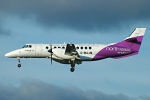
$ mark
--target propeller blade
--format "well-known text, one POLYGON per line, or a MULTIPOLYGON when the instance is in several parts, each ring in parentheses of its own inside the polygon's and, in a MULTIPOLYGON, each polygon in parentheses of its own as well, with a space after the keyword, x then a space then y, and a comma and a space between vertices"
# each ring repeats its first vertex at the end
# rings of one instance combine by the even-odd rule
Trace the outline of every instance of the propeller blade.
POLYGON ((52 64, 52 53, 51 55, 51 66, 52 64))
POLYGON ((47 51, 51 53, 51 66, 52 64, 52 56, 53 54, 52 49, 52 45, 50 43, 50 50, 47 51))

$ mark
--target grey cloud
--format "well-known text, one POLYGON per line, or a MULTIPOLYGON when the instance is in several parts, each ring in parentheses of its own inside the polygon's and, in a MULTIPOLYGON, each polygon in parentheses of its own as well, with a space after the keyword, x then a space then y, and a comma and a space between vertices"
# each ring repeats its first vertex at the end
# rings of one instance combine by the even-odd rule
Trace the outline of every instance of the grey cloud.
MULTIPOLYGON (((3 28, 1 24, 0 25, 0 35, 3 36, 7 36, 11 35, 11 32, 10 31, 3 28)), ((1 21, 1 20, 0 19, 0 21, 1 21)))
POLYGON ((0 28, 0 35, 3 36, 7 36, 11 35, 11 32, 2 28, 1 26, 0 28))
POLYGON ((83 91, 77 88, 73 87, 61 87, 49 84, 43 83, 38 81, 34 81, 26 82, 24 81, 19 88, 13 87, 15 86, 10 86, 0 85, 0 100, 34 100, 150 100, 150 98, 142 96, 142 97, 131 98, 122 94, 115 95, 111 95, 105 94, 101 92, 93 91, 83 91))
POLYGON ((0 0, 0 12, 19 16, 22 18, 26 18, 31 15, 35 15, 38 22, 48 27, 56 27, 69 28, 77 30, 89 31, 94 30, 104 30, 122 26, 124 26, 121 24, 127 23, 126 26, 129 23, 133 23, 134 21, 145 20, 150 18, 150 13, 148 13, 150 9, 150 5, 149 7, 150 1, 148 0, 91 0, 42 0, 0 0))

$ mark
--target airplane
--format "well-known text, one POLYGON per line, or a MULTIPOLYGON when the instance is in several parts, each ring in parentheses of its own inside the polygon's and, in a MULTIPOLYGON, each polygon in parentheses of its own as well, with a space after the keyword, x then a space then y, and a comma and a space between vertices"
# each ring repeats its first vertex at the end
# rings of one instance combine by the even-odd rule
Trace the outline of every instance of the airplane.
POLYGON ((51 65, 53 60, 62 64, 70 64, 71 66, 70 71, 73 72, 74 72, 75 68, 75 64, 82 64, 83 61, 93 61, 100 60, 108 58, 112 58, 117 59, 132 56, 138 54, 143 38, 144 34, 145 34, 146 28, 136 28, 131 34, 131 35, 124 40, 120 42, 116 43, 106 44, 64 44, 28 44, 24 45, 21 49, 15 50, 6 54, 5 53, 5 57, 13 58, 17 58, 19 63, 18 65, 19 69, 21 67, 20 58, 50 58, 51 60, 51 65))

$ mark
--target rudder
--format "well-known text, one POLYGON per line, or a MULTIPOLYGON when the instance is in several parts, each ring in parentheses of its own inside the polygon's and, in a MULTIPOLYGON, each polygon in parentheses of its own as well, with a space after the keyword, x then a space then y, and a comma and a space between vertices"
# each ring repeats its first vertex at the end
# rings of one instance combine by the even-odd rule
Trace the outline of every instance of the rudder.
POLYGON ((146 28, 136 28, 131 34, 130 36, 121 42, 119 42, 113 45, 114 46, 122 48, 125 48, 130 49, 130 53, 128 54, 122 55, 117 56, 119 57, 111 57, 116 59, 121 58, 122 58, 134 55, 138 54, 140 47, 143 39, 144 33, 145 35, 146 28))
POLYGON ((129 45, 130 43, 130 48, 135 50, 138 51, 139 51, 143 38, 143 37, 145 33, 146 28, 136 28, 131 34, 128 38, 125 39, 126 43, 127 41, 129 45))

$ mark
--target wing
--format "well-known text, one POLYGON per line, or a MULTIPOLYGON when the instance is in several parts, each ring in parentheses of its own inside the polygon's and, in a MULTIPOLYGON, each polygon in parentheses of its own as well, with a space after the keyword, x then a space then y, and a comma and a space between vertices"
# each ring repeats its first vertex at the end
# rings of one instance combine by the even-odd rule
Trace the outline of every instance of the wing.
POLYGON ((76 50, 75 45, 73 44, 67 44, 65 52, 66 55, 73 56, 77 59, 81 59, 77 51, 76 50))

